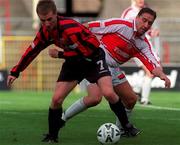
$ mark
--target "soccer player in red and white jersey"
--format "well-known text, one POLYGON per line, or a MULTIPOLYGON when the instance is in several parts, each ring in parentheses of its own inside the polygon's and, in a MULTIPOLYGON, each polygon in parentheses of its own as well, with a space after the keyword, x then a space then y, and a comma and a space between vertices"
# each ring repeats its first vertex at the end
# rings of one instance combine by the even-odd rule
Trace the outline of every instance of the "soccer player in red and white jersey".
MULTIPOLYGON (((91 22, 85 25, 95 34, 101 36, 100 39, 103 48, 106 54, 106 61, 110 69, 111 73, 113 79, 112 80, 115 92, 116 92, 128 110, 131 111, 136 103, 137 97, 126 78, 124 74, 120 68, 122 64, 126 62, 133 57, 139 58, 154 76, 156 76, 165 81, 165 87, 168 88, 170 87, 170 81, 167 77, 162 70, 158 60, 156 58, 152 52, 151 47, 146 37, 145 38, 145 33, 149 30, 153 23, 156 18, 156 13, 152 9, 148 8, 142 8, 135 20, 128 20, 117 18, 99 21, 91 22)), ((94 99, 87 96, 81 99, 76 102, 65 111, 63 118, 67 120, 77 114, 91 106, 93 106, 95 101, 98 100, 97 97, 101 97, 100 95, 98 96, 90 96, 95 98, 94 99), (92 101, 86 101, 90 99, 92 101)), ((58 51, 54 50, 49 54, 53 57, 58 58, 58 51)), ((140 132, 135 132, 138 133, 140 132)))
MULTIPOLYGON (((44 137, 42 141, 47 142, 58 142, 58 135, 60 128, 64 125, 64 121, 61 120, 62 112, 62 105, 64 100, 71 91, 82 79, 86 79, 92 83, 97 83, 98 86, 103 95, 108 101, 111 109, 120 119, 122 111, 121 113, 120 111, 123 105, 113 89, 111 75, 105 60, 105 54, 102 48, 100 48, 100 44, 96 36, 80 23, 72 19, 68 18, 60 17, 57 13, 57 9, 55 4, 53 0, 40 0, 37 5, 36 10, 39 18, 41 22, 41 26, 34 40, 24 53, 19 62, 11 69, 10 74, 7 79, 7 85, 9 86, 17 79, 19 75, 36 57, 42 50, 53 44, 63 49, 64 50, 59 53, 59 57, 65 59, 65 62, 63 63, 61 71, 56 84, 55 89, 49 109, 48 122, 49 130, 48 134, 44 137)), ((127 127, 124 125, 125 128, 129 128, 127 127)))
MULTIPOLYGON (((139 96, 140 97, 139 100, 141 104, 146 105, 151 104, 151 101, 150 103, 149 99, 151 88, 151 84, 153 76, 149 71, 138 58, 134 57, 136 58, 133 58, 138 67, 140 67, 144 70, 145 74, 144 79, 143 77, 143 82, 142 84, 138 84, 133 88, 134 90, 139 96)), ((140 10, 145 7, 146 7, 144 0, 131 0, 131 6, 124 10, 121 16, 121 18, 127 19, 131 19, 131 20, 135 19, 135 18, 140 10)), ((153 52, 156 57, 156 58, 160 60, 159 55, 158 48, 153 47, 152 38, 154 37, 158 37, 159 35, 159 30, 156 28, 152 27, 146 34, 147 40, 148 38, 149 43, 151 46, 153 52)))

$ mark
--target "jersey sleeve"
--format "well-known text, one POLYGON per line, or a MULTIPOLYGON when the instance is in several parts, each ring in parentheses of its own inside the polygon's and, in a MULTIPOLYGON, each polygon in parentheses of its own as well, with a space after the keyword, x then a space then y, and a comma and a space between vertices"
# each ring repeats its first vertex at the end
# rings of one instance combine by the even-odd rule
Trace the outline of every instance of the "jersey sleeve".
POLYGON ((140 52, 135 53, 135 57, 137 57, 146 67, 150 72, 155 68, 158 67, 160 67, 160 62, 156 57, 154 53, 151 48, 151 46, 146 38, 145 39, 145 40, 143 44, 140 45, 142 45, 142 49, 140 49, 140 52))
POLYGON ((31 44, 26 50, 22 56, 21 57, 18 63, 12 68, 10 72, 12 76, 18 77, 20 73, 21 72, 29 65, 40 52, 49 45, 45 39, 46 39, 44 34, 43 33, 41 29, 37 34, 35 38, 31 44))

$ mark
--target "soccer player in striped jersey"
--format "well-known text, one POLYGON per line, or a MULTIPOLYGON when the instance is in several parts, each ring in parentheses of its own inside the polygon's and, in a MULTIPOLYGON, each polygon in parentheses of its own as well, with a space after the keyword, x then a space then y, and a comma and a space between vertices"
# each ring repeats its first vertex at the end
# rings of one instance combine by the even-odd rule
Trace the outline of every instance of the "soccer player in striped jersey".
MULTIPOLYGON (((22 56, 19 62, 11 69, 10 74, 7 79, 7 85, 9 86, 17 79, 19 75, 36 57, 40 52, 52 44, 53 44, 63 49, 64 50, 59 53, 59 57, 64 58, 65 62, 63 63, 61 71, 56 84, 55 89, 49 109, 48 120, 49 131, 43 139, 42 141, 47 142, 58 142, 58 135, 60 128, 64 125, 64 121, 60 119, 63 111, 62 106, 64 100, 71 91, 81 80, 86 79, 92 83, 97 83, 98 86, 103 95, 107 99, 112 110, 117 116, 119 119, 123 113, 119 111, 124 109, 120 99, 113 90, 112 81, 111 75, 105 60, 105 54, 102 48, 100 48, 100 44, 98 40, 95 35, 90 32, 86 27, 74 20, 69 18, 60 17, 57 13, 57 9, 55 4, 53 0, 40 0, 37 5, 36 10, 41 23, 41 27, 32 43, 27 49, 22 56)), ((125 123, 124 126, 126 128, 125 123)))
MULTIPOLYGON (((149 8, 143 8, 138 14, 134 20, 128 20, 117 18, 110 19, 99 21, 89 22, 86 26, 95 34, 99 36, 100 34, 100 40, 103 48, 106 54, 106 61, 110 69, 112 76, 112 80, 115 92, 116 92, 124 104, 128 111, 130 113, 136 103, 137 97, 126 78, 125 75, 120 68, 122 64, 126 62, 133 57, 136 57, 140 59, 151 73, 156 76, 165 81, 165 88, 169 88, 171 83, 167 76, 164 73, 159 62, 154 55, 149 44, 145 35, 145 33, 149 30, 153 23, 156 18, 156 12, 149 8)), ((93 103, 96 101, 101 100, 96 98, 101 97, 99 94, 96 96, 87 96, 81 99, 76 102, 65 111, 63 118, 65 121, 84 110, 93 105, 99 103, 93 103), (94 98, 89 97, 95 97, 94 98)), ((58 51, 54 49, 50 53, 51 56, 57 58, 58 56, 58 51)), ((93 90, 94 85, 90 87, 92 88, 87 88, 93 90)), ((137 134, 129 134, 132 136, 137 134)))

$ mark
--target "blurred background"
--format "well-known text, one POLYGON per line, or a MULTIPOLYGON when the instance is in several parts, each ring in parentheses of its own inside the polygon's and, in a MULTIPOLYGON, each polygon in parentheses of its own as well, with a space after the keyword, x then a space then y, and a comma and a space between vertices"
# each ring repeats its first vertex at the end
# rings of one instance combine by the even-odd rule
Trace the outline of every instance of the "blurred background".
MULTIPOLYGON (((48 56, 48 49, 44 50, 22 74, 21 73, 20 79, 17 80, 11 88, 7 88, 6 83, 6 78, 9 71, 18 61, 25 50, 29 45, 33 39, 38 29, 39 23, 35 12, 35 8, 38 0, 0 0, 0 90, 7 90, 11 89, 20 90, 33 90, 37 91, 52 90, 61 68, 62 60, 58 60, 53 59, 48 56)), ((145 2, 153 9, 157 12, 157 19, 155 25, 160 31, 160 36, 153 40, 155 47, 159 48, 159 52, 162 64, 175 82, 174 86, 172 86, 172 89, 179 89, 180 85, 178 84, 179 80, 180 48, 180 10, 179 12, 180 4, 180 0, 146 0, 145 2), (174 70, 176 71, 175 75, 171 74, 174 70)), ((120 17, 122 13, 125 9, 131 5, 131 0, 55 0, 57 5, 58 9, 62 15, 71 17, 81 22, 114 17, 120 17)), ((128 63, 124 66, 131 66, 134 64, 128 63)))

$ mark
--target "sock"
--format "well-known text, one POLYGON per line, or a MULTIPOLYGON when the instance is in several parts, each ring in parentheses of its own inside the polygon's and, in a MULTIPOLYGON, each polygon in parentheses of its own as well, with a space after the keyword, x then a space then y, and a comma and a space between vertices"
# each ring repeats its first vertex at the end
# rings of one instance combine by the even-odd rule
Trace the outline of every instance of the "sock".
POLYGON ((78 100, 74 103, 63 113, 62 118, 65 122, 66 121, 79 113, 87 109, 86 105, 84 103, 83 98, 82 98, 78 100))
MULTIPOLYGON (((125 108, 126 114, 128 118, 128 121, 131 115, 132 110, 130 109, 125 108)), ((122 127, 122 126, 117 116, 116 119, 116 124, 115 122, 116 126, 118 126, 119 129, 123 128, 122 127)))
POLYGON ((53 109, 49 108, 48 121, 49 129, 49 133, 52 137, 56 138, 58 137, 58 133, 60 128, 60 121, 62 113, 62 108, 57 109, 53 109))
POLYGON ((149 101, 149 97, 151 89, 151 84, 152 78, 151 78, 147 76, 145 76, 142 88, 142 95, 141 102, 148 102, 149 101))
POLYGON ((111 110, 115 113, 123 128, 126 128, 126 126, 129 122, 128 119, 125 109, 124 105, 122 103, 120 99, 117 103, 113 104, 109 103, 111 110))
POLYGON ((129 119, 132 113, 132 110, 130 109, 125 108, 126 113, 128 118, 129 119))

